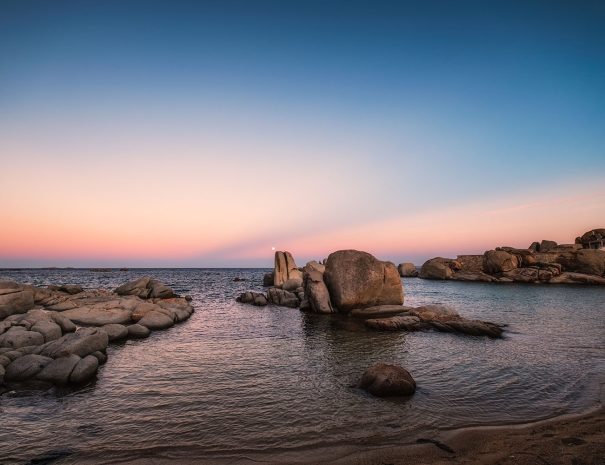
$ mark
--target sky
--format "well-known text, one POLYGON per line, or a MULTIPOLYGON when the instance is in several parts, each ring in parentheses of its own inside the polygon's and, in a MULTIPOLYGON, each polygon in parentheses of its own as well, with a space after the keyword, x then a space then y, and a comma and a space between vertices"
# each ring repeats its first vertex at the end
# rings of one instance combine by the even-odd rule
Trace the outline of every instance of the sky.
POLYGON ((476 253, 503 245, 526 247, 535 240, 550 239, 567 244, 586 231, 605 224, 605 1, 450 2, 322 1, 57 1, 0 0, 0 267, 53 266, 206 267, 273 266, 273 249, 291 251, 299 264, 344 248, 364 249, 382 259, 420 264, 429 257, 476 253))

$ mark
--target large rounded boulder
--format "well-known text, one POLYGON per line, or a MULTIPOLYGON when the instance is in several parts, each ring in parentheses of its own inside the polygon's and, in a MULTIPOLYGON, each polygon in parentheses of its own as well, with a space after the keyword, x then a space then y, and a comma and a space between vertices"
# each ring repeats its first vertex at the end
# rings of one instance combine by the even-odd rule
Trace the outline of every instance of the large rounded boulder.
POLYGON ((398 265, 398 271, 401 277, 417 277, 418 275, 418 271, 413 263, 405 262, 407 263, 402 263, 398 265))
POLYGON ((402 285, 398 270, 393 263, 380 261, 368 253, 355 250, 342 250, 332 253, 327 259, 324 279, 329 292, 332 305, 340 311, 347 312, 353 309, 381 305, 402 305, 404 297, 402 285))
POLYGON ((484 271, 490 274, 498 274, 511 271, 519 267, 519 260, 517 256, 502 250, 489 250, 484 253, 483 264, 484 271))
POLYGON ((457 260, 439 257, 427 260, 420 269, 419 277, 425 279, 446 280, 452 278, 454 272, 459 270, 462 268, 461 264, 457 260))
POLYGON ((407 370, 399 366, 385 363, 377 363, 366 370, 359 383, 359 387, 365 390, 371 394, 378 397, 399 396, 409 396, 415 393, 416 388, 416 384, 414 380, 407 370))

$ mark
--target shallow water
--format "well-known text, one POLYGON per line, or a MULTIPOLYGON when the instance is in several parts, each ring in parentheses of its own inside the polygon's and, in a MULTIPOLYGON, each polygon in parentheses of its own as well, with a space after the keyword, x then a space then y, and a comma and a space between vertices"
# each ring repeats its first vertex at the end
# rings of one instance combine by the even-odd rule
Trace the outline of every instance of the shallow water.
POLYGON ((111 287, 149 273, 183 294, 191 294, 196 311, 189 320, 170 329, 153 333, 149 339, 110 346, 108 363, 99 370, 97 382, 81 390, 16 393, 0 397, 0 463, 19 463, 55 457, 58 463, 78 463, 85 460, 106 463, 144 457, 184 458, 211 460, 266 456, 281 451, 354 444, 361 446, 412 442, 443 428, 519 422, 582 411, 598 401, 600 383, 605 379, 605 288, 575 286, 501 285, 404 279, 407 306, 443 302, 468 317, 509 324, 504 340, 493 340, 440 333, 369 333, 347 318, 303 314, 295 309, 241 305, 233 300, 240 291, 260 288, 264 269, 154 269, 123 272, 92 272, 85 270, 46 270, 0 271, 0 278, 35 284, 75 283, 88 288, 111 287), (418 392, 408 400, 376 399, 353 387, 365 369, 378 360, 406 366, 418 383, 418 392), (244 277, 247 281, 233 282, 234 277, 244 277))

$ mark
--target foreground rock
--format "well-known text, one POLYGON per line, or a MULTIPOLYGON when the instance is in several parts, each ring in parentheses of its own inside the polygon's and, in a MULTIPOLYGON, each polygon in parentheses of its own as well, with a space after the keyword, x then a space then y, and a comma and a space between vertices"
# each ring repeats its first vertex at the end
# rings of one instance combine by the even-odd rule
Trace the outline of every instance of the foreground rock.
POLYGON ((14 383, 32 382, 60 385, 85 383, 94 377, 100 364, 106 361, 106 350, 110 342, 130 338, 135 339, 147 337, 152 330, 164 329, 188 318, 194 310, 186 299, 177 297, 171 289, 158 281, 146 277, 119 287, 115 293, 104 290, 83 290, 78 286, 52 286, 41 288, 10 282, 0 282, 0 294, 4 316, 0 322, 0 391, 15 387, 14 383))
POLYGON ((403 396, 411 396, 416 391, 416 384, 414 380, 407 370, 399 366, 385 363, 377 363, 366 370, 359 383, 359 387, 365 390, 371 394, 378 397, 403 396))
POLYGON ((420 278, 429 279, 507 283, 513 282, 524 283, 581 284, 603 285, 605 276, 605 229, 599 228, 588 232, 577 238, 575 244, 560 244, 547 240, 533 242, 527 249, 523 249, 505 246, 486 251, 483 255, 461 255, 454 259, 437 257, 424 263, 420 273, 420 278))
POLYGON ((327 260, 324 279, 328 289, 332 303, 340 312, 347 312, 353 309, 381 305, 402 305, 404 297, 399 273, 393 263, 380 261, 368 253, 354 250, 342 250, 330 254, 327 260))

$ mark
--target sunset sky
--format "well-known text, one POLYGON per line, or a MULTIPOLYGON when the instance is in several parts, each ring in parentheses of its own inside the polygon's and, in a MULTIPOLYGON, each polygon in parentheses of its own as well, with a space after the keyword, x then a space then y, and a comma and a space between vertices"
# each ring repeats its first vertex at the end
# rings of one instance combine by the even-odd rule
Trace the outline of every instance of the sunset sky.
POLYGON ((272 248, 291 251, 300 264, 346 247, 366 250, 384 259, 421 263, 429 257, 481 252, 500 245, 527 247, 533 240, 550 239, 568 243, 589 229, 605 226, 605 1, 416 2, 296 1, 0 1, 0 266, 272 266, 272 248))

